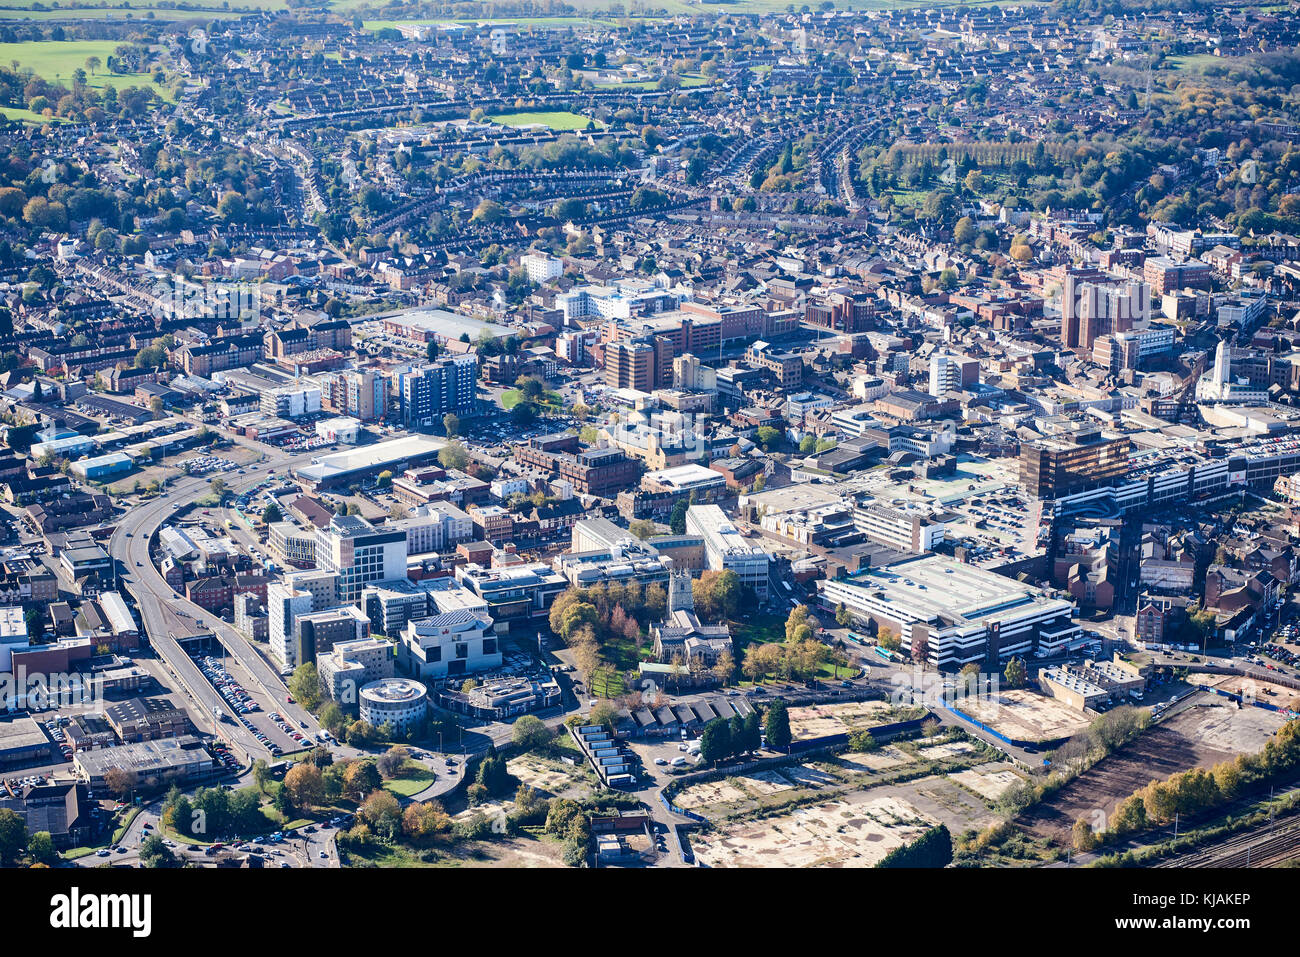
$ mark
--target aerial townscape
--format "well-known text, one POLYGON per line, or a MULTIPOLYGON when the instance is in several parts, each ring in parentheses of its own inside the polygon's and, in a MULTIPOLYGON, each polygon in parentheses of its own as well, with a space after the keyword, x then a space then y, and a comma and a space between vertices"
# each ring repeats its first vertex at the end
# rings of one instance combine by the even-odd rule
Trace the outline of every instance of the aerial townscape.
POLYGON ((119 869, 179 870, 300 869, 492 869, 832 868, 969 869, 1273 868, 1300 864, 1300 1, 1154 0, 987 2, 708 0, 185 0, 8 0, 0 30, 0 867, 40 868, 99 889, 119 869))

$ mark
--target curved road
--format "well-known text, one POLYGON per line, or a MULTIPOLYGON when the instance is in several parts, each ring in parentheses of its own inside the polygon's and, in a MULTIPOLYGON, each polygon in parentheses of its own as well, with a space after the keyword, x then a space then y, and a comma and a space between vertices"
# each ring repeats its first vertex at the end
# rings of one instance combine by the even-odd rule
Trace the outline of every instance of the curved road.
MULTIPOLYGON (((124 513, 110 541, 109 554, 121 563, 120 582, 132 593, 152 648, 165 662, 198 709, 195 717, 252 759, 271 756, 269 751, 246 729, 174 637, 178 629, 188 631, 184 617, 210 630, 240 664, 270 701, 298 727, 305 722, 311 735, 318 737, 321 730, 310 714, 297 705, 283 703, 288 692, 278 672, 230 625, 174 592, 150 559, 150 542, 161 526, 169 523, 176 513, 211 491, 208 477, 189 477, 176 480, 163 494, 124 513), (217 723, 212 717, 213 706, 230 716, 235 723, 217 723)), ((291 458, 274 456, 246 468, 244 474, 227 481, 232 494, 257 485, 273 471, 283 474, 291 467, 308 462, 317 452, 291 458)))

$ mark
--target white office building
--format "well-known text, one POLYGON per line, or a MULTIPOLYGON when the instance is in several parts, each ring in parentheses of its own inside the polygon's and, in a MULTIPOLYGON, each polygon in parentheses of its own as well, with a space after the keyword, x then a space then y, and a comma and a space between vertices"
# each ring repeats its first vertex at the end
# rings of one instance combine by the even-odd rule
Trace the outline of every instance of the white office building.
POLYGON ((896 503, 873 502, 853 508, 852 515, 855 528, 871 540, 906 554, 918 554, 931 551, 944 540, 946 525, 941 521, 936 519, 929 508, 919 503, 896 503))
POLYGON ((333 516, 329 526, 317 530, 315 556, 320 569, 338 574, 337 593, 340 603, 350 604, 356 602, 367 583, 381 580, 405 578, 407 552, 406 533, 403 529, 379 530, 359 516, 333 516))
POLYGON ((563 274, 563 264, 562 260, 544 253, 535 252, 523 255, 520 260, 521 266, 525 271, 530 282, 541 285, 558 278, 563 274))
POLYGON ((915 642, 924 642, 926 661, 937 667, 955 671, 971 663, 980 664, 1033 655, 1037 651, 1055 655, 1080 644, 1084 636, 1073 616, 1075 605, 1069 598, 1052 598, 1036 587, 942 555, 924 555, 864 570, 851 577, 818 582, 822 603, 831 610, 842 604, 858 618, 869 619, 900 637, 904 653, 910 656, 915 642))
POLYGON ((282 671, 291 671, 300 664, 296 636, 295 622, 299 616, 310 614, 314 609, 313 595, 305 590, 299 590, 289 583, 273 582, 268 587, 267 595, 268 613, 268 637, 271 653, 282 671))
POLYGON ((405 532, 407 555, 413 555, 445 551, 462 542, 472 540, 474 531, 473 522, 469 515, 451 503, 439 502, 419 506, 410 518, 386 522, 384 529, 405 532))
POLYGON ((711 570, 729 569, 736 572, 743 584, 753 588, 760 601, 766 600, 769 592, 769 578, 770 556, 761 547, 751 544, 737 529, 718 505, 693 505, 687 510, 686 529, 688 533, 702 536, 705 546, 706 566, 711 570))
POLYGON ((498 639, 492 631, 493 619, 486 614, 463 609, 409 622, 402 633, 398 652, 400 668, 403 672, 427 681, 451 679, 473 672, 499 668, 503 661, 498 639))

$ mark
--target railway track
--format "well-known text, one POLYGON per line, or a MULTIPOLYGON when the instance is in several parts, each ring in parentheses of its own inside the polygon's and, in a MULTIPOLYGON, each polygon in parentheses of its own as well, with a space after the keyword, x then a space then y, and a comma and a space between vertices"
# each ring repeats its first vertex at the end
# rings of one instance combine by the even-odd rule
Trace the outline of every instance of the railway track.
POLYGON ((1259 829, 1236 836, 1216 846, 1159 862, 1156 868, 1198 868, 1265 867, 1275 866, 1300 857, 1300 817, 1276 822, 1264 829, 1259 829))

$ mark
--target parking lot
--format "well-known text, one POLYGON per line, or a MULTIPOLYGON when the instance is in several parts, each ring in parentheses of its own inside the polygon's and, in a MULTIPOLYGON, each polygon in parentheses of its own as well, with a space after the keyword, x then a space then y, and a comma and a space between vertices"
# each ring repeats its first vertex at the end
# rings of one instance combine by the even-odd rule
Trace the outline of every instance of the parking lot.
POLYGON ((629 742, 630 748, 641 760, 644 770, 657 779, 667 779, 675 772, 691 771, 696 770, 702 765, 699 759, 699 739, 685 740, 678 738, 654 742, 629 742))
POLYGON ((205 655, 194 658, 196 663, 214 689, 236 714, 239 721, 275 757, 311 746, 317 743, 300 730, 295 728, 278 712, 274 711, 275 703, 261 700, 264 696, 250 689, 250 683, 239 665, 228 658, 223 665, 222 658, 205 655))

